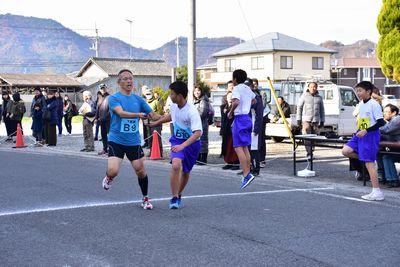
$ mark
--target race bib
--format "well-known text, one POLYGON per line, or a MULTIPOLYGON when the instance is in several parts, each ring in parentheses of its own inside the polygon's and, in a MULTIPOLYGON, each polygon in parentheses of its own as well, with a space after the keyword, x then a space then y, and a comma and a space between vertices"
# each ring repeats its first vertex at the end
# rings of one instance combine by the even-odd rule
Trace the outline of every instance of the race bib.
POLYGON ((185 140, 189 139, 192 134, 192 132, 190 128, 184 128, 177 124, 174 124, 174 134, 176 138, 181 139, 185 139, 185 140))
POLYGON ((120 132, 123 133, 134 133, 138 132, 139 128, 139 120, 137 119, 121 119, 121 125, 120 132))
POLYGON ((365 130, 369 128, 370 126, 370 118, 358 118, 357 121, 357 128, 360 130, 365 130))

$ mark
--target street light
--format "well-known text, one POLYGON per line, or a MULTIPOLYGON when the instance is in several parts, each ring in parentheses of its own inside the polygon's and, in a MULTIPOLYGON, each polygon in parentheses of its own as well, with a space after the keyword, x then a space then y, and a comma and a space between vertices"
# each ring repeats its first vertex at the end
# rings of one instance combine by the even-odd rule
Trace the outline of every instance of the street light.
POLYGON ((130 30, 129 45, 130 45, 129 48, 129 58, 132 59, 132 26, 133 20, 126 19, 127 23, 128 22, 130 26, 130 30))

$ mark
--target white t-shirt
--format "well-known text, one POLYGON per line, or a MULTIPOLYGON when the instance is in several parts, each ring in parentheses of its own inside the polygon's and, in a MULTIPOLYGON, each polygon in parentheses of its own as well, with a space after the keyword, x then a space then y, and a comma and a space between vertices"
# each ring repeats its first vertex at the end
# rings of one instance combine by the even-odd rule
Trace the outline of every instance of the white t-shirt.
POLYGON ((202 124, 201 119, 199 113, 197 109, 194 105, 190 103, 186 103, 186 105, 180 109, 176 103, 172 103, 170 107, 170 112, 172 120, 174 127, 174 136, 179 139, 188 139, 192 135, 194 131, 198 131, 198 130, 202 131, 202 124))
POLYGON ((357 128, 360 130, 365 130, 372 126, 376 124, 377 120, 383 118, 382 108, 378 102, 373 99, 371 99, 366 103, 365 104, 362 100, 359 104, 359 111, 357 117, 357 128))
POLYGON ((240 102, 234 112, 235 115, 249 114, 251 106, 251 103, 255 96, 254 92, 248 86, 244 84, 238 84, 238 85, 234 87, 232 94, 232 99, 238 99, 240 102))

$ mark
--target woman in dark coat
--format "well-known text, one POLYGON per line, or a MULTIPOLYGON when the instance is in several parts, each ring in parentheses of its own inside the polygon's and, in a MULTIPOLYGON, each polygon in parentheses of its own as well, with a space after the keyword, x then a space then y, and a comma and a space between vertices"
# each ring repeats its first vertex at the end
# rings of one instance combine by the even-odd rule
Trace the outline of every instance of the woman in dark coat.
POLYGON ((203 165, 207 163, 208 149, 208 132, 209 126, 208 121, 210 109, 209 106, 210 105, 208 97, 204 94, 199 86, 194 87, 193 95, 194 105, 195 105, 200 115, 202 123, 203 133, 202 131, 201 142, 201 148, 200 153, 197 160, 198 161, 197 165, 203 165))
POLYGON ((59 92, 55 92, 55 97, 57 101, 57 114, 58 120, 57 124, 58 130, 58 135, 61 136, 62 134, 63 127, 62 126, 63 113, 64 105, 64 101, 62 97, 59 92))
POLYGON ((46 130, 45 128, 46 136, 46 143, 50 146, 56 146, 57 140, 57 136, 56 127, 58 124, 58 102, 54 95, 54 92, 48 92, 48 97, 46 101, 48 115, 45 115, 45 120, 48 120, 45 124, 46 130))
POLYGON ((2 96, 3 104, 2 111, 1 115, 6 128, 6 132, 8 137, 6 141, 11 141, 12 139, 10 135, 14 132, 12 132, 12 127, 10 118, 7 115, 7 111, 12 101, 9 96, 8 92, 4 91, 2 92, 2 96))
POLYGON ((228 119, 228 114, 231 108, 232 100, 232 92, 228 92, 226 96, 226 102, 225 106, 221 107, 221 127, 220 134, 222 137, 222 155, 226 164, 223 168, 224 169, 239 170, 239 161, 236 153, 233 147, 233 143, 232 132, 231 128, 234 119, 228 119))
POLYGON ((32 128, 31 126, 32 131, 32 135, 36 138, 36 142, 35 145, 39 145, 42 140, 43 122, 43 110, 41 104, 37 103, 35 103, 32 110, 33 110, 31 115, 32 117, 32 128))

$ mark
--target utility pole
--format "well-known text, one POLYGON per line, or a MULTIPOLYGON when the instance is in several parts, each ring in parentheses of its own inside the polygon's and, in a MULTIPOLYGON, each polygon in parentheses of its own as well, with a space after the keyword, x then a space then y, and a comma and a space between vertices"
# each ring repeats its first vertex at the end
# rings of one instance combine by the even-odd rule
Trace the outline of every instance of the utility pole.
POLYGON ((189 101, 192 102, 193 100, 193 92, 196 81, 196 25, 196 0, 189 0, 190 4, 189 5, 189 13, 190 11, 189 18, 189 24, 188 47, 188 62, 187 67, 188 65, 188 91, 189 101))
POLYGON ((95 24, 96 39, 95 39, 96 57, 99 57, 99 38, 97 26, 95 24))
POLYGON ((179 37, 177 37, 175 42, 176 44, 176 67, 179 68, 180 66, 180 61, 179 46, 179 37))
POLYGON ((94 50, 95 52, 95 57, 99 57, 99 42, 100 44, 99 38, 98 31, 96 23, 95 24, 95 30, 96 36, 93 38, 90 39, 94 40, 94 43, 92 43, 92 47, 90 47, 90 50, 94 50))
POLYGON ((129 42, 129 46, 130 44, 129 49, 129 59, 132 59, 132 25, 133 21, 128 19, 125 20, 129 23, 130 27, 129 42))

